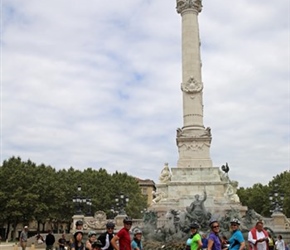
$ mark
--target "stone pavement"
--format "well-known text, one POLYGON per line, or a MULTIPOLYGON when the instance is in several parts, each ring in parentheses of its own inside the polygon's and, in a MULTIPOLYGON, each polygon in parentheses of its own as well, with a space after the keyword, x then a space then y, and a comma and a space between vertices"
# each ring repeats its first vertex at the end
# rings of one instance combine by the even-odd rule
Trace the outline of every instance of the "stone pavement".
MULTIPOLYGON (((0 246, 0 250, 21 250, 21 247, 17 245, 14 244, 16 243, 6 243, 1 242, 0 246)), ((27 247, 26 250, 35 250, 35 247, 27 247)), ((37 250, 45 250, 45 244, 43 248, 39 248, 38 246, 37 250)))

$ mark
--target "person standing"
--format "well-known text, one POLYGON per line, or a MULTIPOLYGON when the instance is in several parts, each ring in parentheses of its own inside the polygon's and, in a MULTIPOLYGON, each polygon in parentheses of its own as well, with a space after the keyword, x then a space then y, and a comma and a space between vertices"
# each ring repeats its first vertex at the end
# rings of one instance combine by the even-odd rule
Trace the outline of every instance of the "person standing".
POLYGON ((275 242, 275 246, 277 250, 285 250, 286 246, 285 248, 285 243, 282 237, 282 235, 279 235, 277 241, 275 242))
POLYGON ((129 232, 132 226, 132 219, 129 217, 125 217, 123 221, 124 227, 112 238, 111 243, 114 249, 117 250, 131 250, 131 243, 130 232, 129 232), (117 241, 119 242, 119 246, 118 247, 117 241))
POLYGON ((268 246, 269 250, 274 250, 275 243, 273 238, 272 237, 270 233, 268 233, 268 246))
POLYGON ((264 225, 263 221, 259 220, 256 224, 255 227, 250 230, 248 234, 248 239, 250 250, 267 250, 268 248, 268 234, 266 230, 264 230, 264 225))
POLYGON ((102 244, 100 240, 98 240, 92 243, 92 250, 102 250, 102 244))
POLYGON ((187 240, 186 245, 189 246, 190 246, 190 250, 198 250, 202 249, 202 242, 200 234, 198 233, 199 225, 196 223, 194 223, 190 225, 190 231, 191 235, 189 239, 187 240))
POLYGON ((219 233, 220 229, 219 222, 216 220, 212 220, 209 225, 211 230, 211 231, 208 238, 208 250, 221 250, 222 248, 221 239, 220 241, 219 233))
POLYGON ((66 242, 65 234, 63 233, 60 239, 58 240, 59 250, 65 250, 66 242))
POLYGON ((131 246, 132 250, 143 250, 142 239, 141 241, 142 235, 142 231, 140 229, 136 229, 134 232, 134 237, 131 243, 131 246))
POLYGON ((21 233, 20 236, 20 240, 19 238, 20 242, 20 245, 22 249, 23 250, 27 249, 26 248, 28 236, 28 226, 24 226, 24 228, 21 233))
POLYGON ((113 222, 108 222, 106 225, 106 232, 102 233, 98 238, 98 240, 100 240, 102 244, 102 250, 114 250, 113 245, 112 247, 111 241, 114 235, 114 231, 115 225, 113 222))
POLYGON ((83 232, 81 231, 76 231, 73 236, 73 241, 70 247, 70 250, 84 250, 85 248, 83 241, 82 243, 83 236, 83 232))
POLYGON ((88 238, 85 245, 85 250, 92 250, 92 242, 93 244, 96 240, 96 232, 94 231, 90 231, 88 234, 88 238))
POLYGON ((53 234, 52 235, 52 230, 49 230, 47 235, 45 239, 46 246, 46 250, 53 250, 53 246, 55 242, 55 238, 53 234))
POLYGON ((83 230, 83 221, 82 220, 78 220, 78 222, 77 220, 75 224, 76 226, 76 231, 80 231, 83 230))
POLYGON ((202 249, 206 250, 208 246, 208 241, 207 236, 208 235, 204 234, 202 236, 202 249))
POLYGON ((240 224, 240 222, 238 219, 234 219, 230 222, 230 226, 232 233, 232 234, 228 241, 229 245, 229 250, 244 250, 245 248, 245 241, 243 236, 242 233, 239 228, 240 224))

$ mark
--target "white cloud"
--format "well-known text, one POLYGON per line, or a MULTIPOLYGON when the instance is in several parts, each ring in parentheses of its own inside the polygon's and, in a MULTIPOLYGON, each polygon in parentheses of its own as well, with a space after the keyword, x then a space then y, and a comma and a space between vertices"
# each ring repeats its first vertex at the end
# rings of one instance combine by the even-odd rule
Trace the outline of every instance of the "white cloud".
MULTIPOLYGON (((79 169, 105 167, 109 172, 126 171, 131 175, 157 180, 165 161, 172 167, 176 166, 178 155, 175 139, 175 129, 182 126, 182 97, 180 89, 181 75, 181 18, 175 11, 175 1, 161 0, 152 1, 130 0, 104 2, 87 0, 80 5, 79 1, 38 1, 2 0, 2 65, 1 69, 2 85, 2 121, 1 125, 2 137, 1 161, 15 155, 25 160, 29 158, 34 162, 47 164, 59 169, 72 166, 79 169)), ((212 128, 213 139, 211 149, 211 157, 215 166, 220 166, 226 162, 230 165, 230 177, 239 181, 242 186, 249 186, 258 182, 265 184, 275 175, 289 169, 289 28, 288 17, 289 3, 285 0, 277 2, 266 0, 261 2, 245 1, 226 1, 207 1, 199 18, 203 67, 204 97, 204 125, 212 128)))

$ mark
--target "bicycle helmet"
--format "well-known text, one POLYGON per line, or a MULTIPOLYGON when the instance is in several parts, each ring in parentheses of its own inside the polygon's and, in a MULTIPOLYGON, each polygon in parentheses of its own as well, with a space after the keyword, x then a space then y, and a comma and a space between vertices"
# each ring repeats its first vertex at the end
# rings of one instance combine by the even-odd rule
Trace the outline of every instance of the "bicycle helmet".
POLYGON ((199 227, 199 225, 195 222, 190 225, 190 229, 198 229, 199 227))
POLYGON ((132 223, 132 218, 127 216, 123 219, 123 223, 126 223, 124 224, 128 223, 132 223))
POLYGON ((90 231, 89 230, 88 237, 92 237, 94 234, 96 236, 97 235, 95 231, 90 231))
POLYGON ((209 225, 211 228, 212 226, 212 224, 215 223, 219 223, 217 219, 211 219, 209 225))
POLYGON ((240 225, 240 221, 238 219, 234 218, 230 221, 231 225, 232 223, 235 224, 240 225))
POLYGON ((100 240, 96 240, 98 241, 93 242, 91 246, 93 247, 91 248, 101 248, 103 246, 101 241, 100 240))
POLYGON ((115 226, 115 224, 113 222, 109 221, 108 223, 107 221, 106 228, 114 228, 115 226))
POLYGON ((141 230, 137 228, 137 229, 134 230, 134 235, 141 234, 142 234, 142 231, 141 230))
POLYGON ((77 230, 74 234, 74 237, 75 239, 78 234, 82 234, 83 236, 83 231, 78 230, 78 232, 77 230))
POLYGON ((82 226, 83 225, 83 221, 79 220, 77 221, 76 221, 75 225, 78 226, 82 226))

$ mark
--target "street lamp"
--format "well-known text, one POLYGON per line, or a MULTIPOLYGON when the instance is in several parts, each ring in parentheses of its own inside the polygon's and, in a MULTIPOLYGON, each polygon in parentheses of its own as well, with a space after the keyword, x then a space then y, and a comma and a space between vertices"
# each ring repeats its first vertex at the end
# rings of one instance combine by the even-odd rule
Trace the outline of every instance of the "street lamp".
POLYGON ((72 200, 75 205, 76 203, 76 214, 83 214, 82 207, 87 211, 86 215, 91 215, 91 208, 92 202, 91 198, 82 197, 81 194, 81 185, 78 185, 77 190, 77 195, 73 197, 73 199, 72 200), (87 209, 85 209, 85 207, 86 205, 87 209))
POLYGON ((145 213, 146 215, 147 209, 145 208, 140 211, 141 215, 143 218, 144 220, 145 216, 145 213))
POLYGON ((116 208, 118 209, 120 215, 126 215, 126 213, 125 208, 129 201, 129 197, 125 195, 122 193, 120 193, 120 194, 116 196, 115 200, 116 204, 116 208))
POLYGON ((269 212, 276 213, 283 211, 283 207, 284 195, 283 193, 279 193, 278 190, 278 185, 276 182, 274 185, 274 191, 269 195, 270 205, 273 209, 269 210, 271 211, 269 212))
POLYGON ((91 216, 91 210, 92 202, 91 198, 87 198, 86 200, 86 204, 88 209, 87 210, 87 215, 90 216, 91 216))

